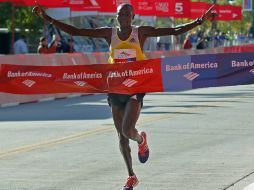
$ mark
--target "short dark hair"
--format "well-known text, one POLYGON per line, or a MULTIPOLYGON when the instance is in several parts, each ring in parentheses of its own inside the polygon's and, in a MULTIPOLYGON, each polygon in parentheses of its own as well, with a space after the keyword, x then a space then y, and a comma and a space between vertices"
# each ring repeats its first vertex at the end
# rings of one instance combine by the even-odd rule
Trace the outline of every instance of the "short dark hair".
POLYGON ((125 7, 129 8, 132 12, 134 15, 134 9, 132 5, 127 3, 122 3, 124 4, 120 4, 117 8, 117 12, 118 11, 124 7, 125 7))

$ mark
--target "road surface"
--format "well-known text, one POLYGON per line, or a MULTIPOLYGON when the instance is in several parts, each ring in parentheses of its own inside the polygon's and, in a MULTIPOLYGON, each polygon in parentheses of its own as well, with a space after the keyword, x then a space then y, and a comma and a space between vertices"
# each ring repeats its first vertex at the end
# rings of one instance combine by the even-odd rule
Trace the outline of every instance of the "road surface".
MULTIPOLYGON (((141 115, 137 125, 138 129, 147 131, 151 156, 146 164, 139 164, 137 157, 137 143, 131 143, 134 169, 140 181, 139 186, 134 190, 241 190, 254 182, 254 126, 253 122, 254 104, 254 85, 201 89, 176 93, 155 93, 146 95, 141 115)), ((107 104, 106 96, 102 94, 69 99, 27 104, 13 107, 0 108, 0 190, 120 190, 127 176, 125 165, 118 149, 117 136, 113 124, 110 109, 107 104)))

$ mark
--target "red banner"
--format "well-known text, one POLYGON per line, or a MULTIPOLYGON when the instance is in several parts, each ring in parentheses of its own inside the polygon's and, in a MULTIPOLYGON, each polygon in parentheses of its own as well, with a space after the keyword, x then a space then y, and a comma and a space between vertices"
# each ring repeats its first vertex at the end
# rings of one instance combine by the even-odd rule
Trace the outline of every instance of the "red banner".
POLYGON ((176 18, 190 18, 191 14, 191 8, 190 10, 191 4, 190 0, 175 0, 174 4, 176 5, 174 6, 175 8, 173 17, 174 16, 176 18))
POLYGON ((0 4, 1 2, 5 3, 3 2, 11 3, 16 6, 25 6, 25 2, 24 1, 26 0, 0 0, 0 4))
POLYGON ((161 17, 165 17, 174 16, 174 8, 175 4, 173 0, 157 0, 154 2, 154 6, 155 12, 153 13, 157 16, 161 17))
POLYGON ((200 17, 206 12, 210 5, 204 2, 192 2, 191 5, 191 13, 190 17, 191 19, 195 19, 200 17))
POLYGON ((215 10, 215 11, 218 15, 219 16, 214 19, 216 20, 224 21, 241 20, 242 18, 242 10, 241 6, 222 5, 216 5, 215 10))
POLYGON ((102 0, 70 0, 68 6, 69 7, 71 7, 71 10, 74 11, 95 11, 109 13, 116 13, 117 6, 115 0, 106 0, 108 1, 102 0))
POLYGON ((190 8, 189 8, 191 4, 190 0, 142 0, 136 1, 132 0, 131 3, 135 9, 135 13, 140 15, 143 16, 150 16, 169 17, 184 18, 188 18, 190 15, 190 8))
POLYGON ((35 0, 22 0, 24 1, 26 6, 35 6, 39 4, 39 5, 52 8, 63 7, 68 7, 68 1, 70 0, 37 0, 37 4, 35 0))
POLYGON ((38 94, 61 93, 83 92, 86 93, 107 93, 109 92, 114 93, 131 94, 141 92, 163 92, 160 59, 155 59, 153 60, 149 60, 124 64, 100 64, 76 66, 32 66, 10 65, 4 64, 0 66, 0 92, 4 92, 18 94, 38 94))
POLYGON ((0 2, 4 2, 13 3, 21 3, 25 0, 0 0, 0 2))
MULTIPOLYGON (((215 20, 224 21, 241 20, 242 18, 242 9, 240 6, 224 5, 216 5, 213 10, 215 12, 218 14, 218 17, 215 17, 215 20)), ((212 5, 213 4, 208 4, 204 2, 192 2, 191 5, 191 19, 195 19, 202 16, 212 5)))
MULTIPOLYGON (((116 13, 117 6, 122 3, 129 3, 133 5, 136 14, 143 16, 154 16, 167 17, 184 18, 188 18, 195 19, 202 16, 205 12, 211 5, 203 2, 192 2, 189 0, 141 0, 137 1, 133 0, 80 0, 37 0, 39 5, 53 8, 56 7, 70 7, 72 11, 95 11, 109 13, 116 13)), ((215 20, 227 21, 234 20, 242 20, 242 10, 241 6, 223 5, 216 5, 214 10, 218 15, 215 20)), ((33 6, 37 5, 35 0, 0 0, 0 2, 10 2, 15 3, 19 5, 33 6)))
POLYGON ((135 11, 135 13, 143 16, 155 16, 155 12, 154 1, 152 0, 141 0, 139 1, 134 2, 133 0, 133 4, 135 11))

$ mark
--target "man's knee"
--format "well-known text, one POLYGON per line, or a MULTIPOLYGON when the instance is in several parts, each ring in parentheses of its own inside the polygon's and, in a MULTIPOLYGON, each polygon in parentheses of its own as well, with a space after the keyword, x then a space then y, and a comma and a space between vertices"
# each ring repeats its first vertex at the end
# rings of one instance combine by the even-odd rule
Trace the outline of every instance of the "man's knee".
POLYGON ((123 127, 122 133, 124 137, 126 137, 128 139, 132 139, 133 137, 133 132, 130 127, 123 127))
POLYGON ((129 139, 122 135, 119 137, 119 143, 121 146, 125 146, 129 144, 129 139))

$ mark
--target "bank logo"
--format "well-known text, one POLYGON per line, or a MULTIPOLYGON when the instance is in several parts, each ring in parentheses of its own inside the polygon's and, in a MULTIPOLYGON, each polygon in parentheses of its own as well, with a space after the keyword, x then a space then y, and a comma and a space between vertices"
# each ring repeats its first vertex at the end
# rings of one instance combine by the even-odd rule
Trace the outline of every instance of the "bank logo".
POLYGON ((195 79, 200 76, 200 74, 192 72, 190 72, 186 74, 185 73, 184 77, 189 80, 191 81, 195 79))
POLYGON ((28 87, 30 88, 31 87, 36 83, 35 81, 27 79, 28 80, 24 80, 22 83, 28 87))
POLYGON ((253 74, 254 74, 254 68, 249 71, 249 72, 253 74))
POLYGON ((127 87, 131 87, 135 84, 139 82, 138 81, 131 79, 126 79, 122 84, 126 86, 127 87))
POLYGON ((86 85, 87 83, 83 81, 75 81, 74 83, 78 86, 82 87, 86 85))

